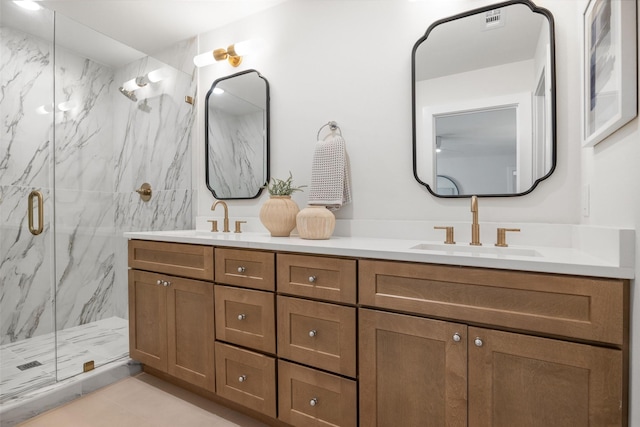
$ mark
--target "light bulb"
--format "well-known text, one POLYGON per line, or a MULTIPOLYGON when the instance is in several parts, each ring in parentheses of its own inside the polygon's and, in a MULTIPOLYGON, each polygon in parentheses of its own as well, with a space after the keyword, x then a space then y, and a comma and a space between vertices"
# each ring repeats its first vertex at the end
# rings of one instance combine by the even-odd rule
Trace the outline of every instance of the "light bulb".
POLYGON ((234 44, 234 50, 237 56, 243 56, 256 53, 260 50, 262 46, 262 41, 255 39, 251 39, 253 40, 248 40, 237 43, 234 44))
POLYGON ((154 83, 158 82, 168 77, 166 70, 164 68, 160 68, 149 72, 146 76, 149 82, 154 83))
POLYGON ((195 66, 198 67, 202 67, 210 65, 216 62, 212 51, 208 51, 208 52, 203 53, 194 57, 193 60, 195 66))
POLYGON ((14 0, 14 3, 24 9, 32 11, 36 11, 41 9, 41 6, 36 3, 36 2, 28 0, 14 0))
POLYGON ((132 92, 140 88, 140 87, 136 82, 136 78, 134 78, 130 80, 125 82, 122 86, 125 90, 132 92))

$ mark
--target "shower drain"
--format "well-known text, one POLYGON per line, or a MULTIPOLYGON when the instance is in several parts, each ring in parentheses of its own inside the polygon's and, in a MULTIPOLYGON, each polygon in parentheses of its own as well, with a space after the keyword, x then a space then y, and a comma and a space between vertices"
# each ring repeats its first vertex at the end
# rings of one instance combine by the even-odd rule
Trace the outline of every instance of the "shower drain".
POLYGON ((37 361, 33 361, 22 365, 17 366, 18 369, 22 371, 38 366, 39 366, 43 365, 39 362, 37 361))

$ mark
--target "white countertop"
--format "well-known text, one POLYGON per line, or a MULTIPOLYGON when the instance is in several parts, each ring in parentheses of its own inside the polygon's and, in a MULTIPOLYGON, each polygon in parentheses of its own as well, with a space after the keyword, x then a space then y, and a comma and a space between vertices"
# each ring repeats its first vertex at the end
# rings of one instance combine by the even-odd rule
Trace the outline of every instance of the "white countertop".
POLYGON ((511 245, 507 248, 499 248, 486 244, 480 248, 472 247, 467 244, 445 245, 440 241, 361 237, 332 237, 327 240, 305 240, 295 236, 287 237, 271 237, 268 233, 244 232, 239 234, 233 233, 212 232, 201 230, 179 230, 173 231, 139 232, 124 232, 124 238, 137 239, 263 250, 272 250, 302 253, 416 262, 553 273, 615 278, 632 279, 635 274, 634 259, 635 241, 633 230, 621 230, 618 240, 612 239, 614 248, 604 258, 586 250, 562 247, 530 246, 521 246, 511 245), (428 249, 411 249, 418 245, 428 245, 428 249))

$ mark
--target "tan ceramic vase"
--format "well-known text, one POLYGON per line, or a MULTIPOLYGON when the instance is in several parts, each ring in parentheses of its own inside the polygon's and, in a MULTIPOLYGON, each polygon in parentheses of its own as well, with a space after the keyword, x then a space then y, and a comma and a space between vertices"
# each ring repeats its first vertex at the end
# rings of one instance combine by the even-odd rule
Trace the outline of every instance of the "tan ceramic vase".
POLYGON ((270 232, 272 237, 288 237, 293 229, 296 227, 296 216, 300 209, 295 202, 291 200, 291 196, 277 196, 273 195, 262 205, 259 216, 262 223, 270 232))
POLYGON ((299 235, 302 239, 317 240, 329 239, 333 232, 335 227, 335 215, 324 206, 307 206, 296 215, 296 222, 299 235))

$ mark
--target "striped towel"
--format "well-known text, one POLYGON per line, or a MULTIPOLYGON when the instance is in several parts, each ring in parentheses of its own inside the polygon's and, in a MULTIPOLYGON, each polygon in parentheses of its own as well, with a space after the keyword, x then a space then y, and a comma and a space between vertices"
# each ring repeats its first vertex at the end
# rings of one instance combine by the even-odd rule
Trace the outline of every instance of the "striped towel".
POLYGON ((349 162, 345 146, 345 142, 341 135, 337 134, 332 134, 324 140, 319 140, 316 145, 313 157, 310 192, 308 205, 322 205, 333 211, 340 209, 343 205, 351 202, 350 177, 349 162))

